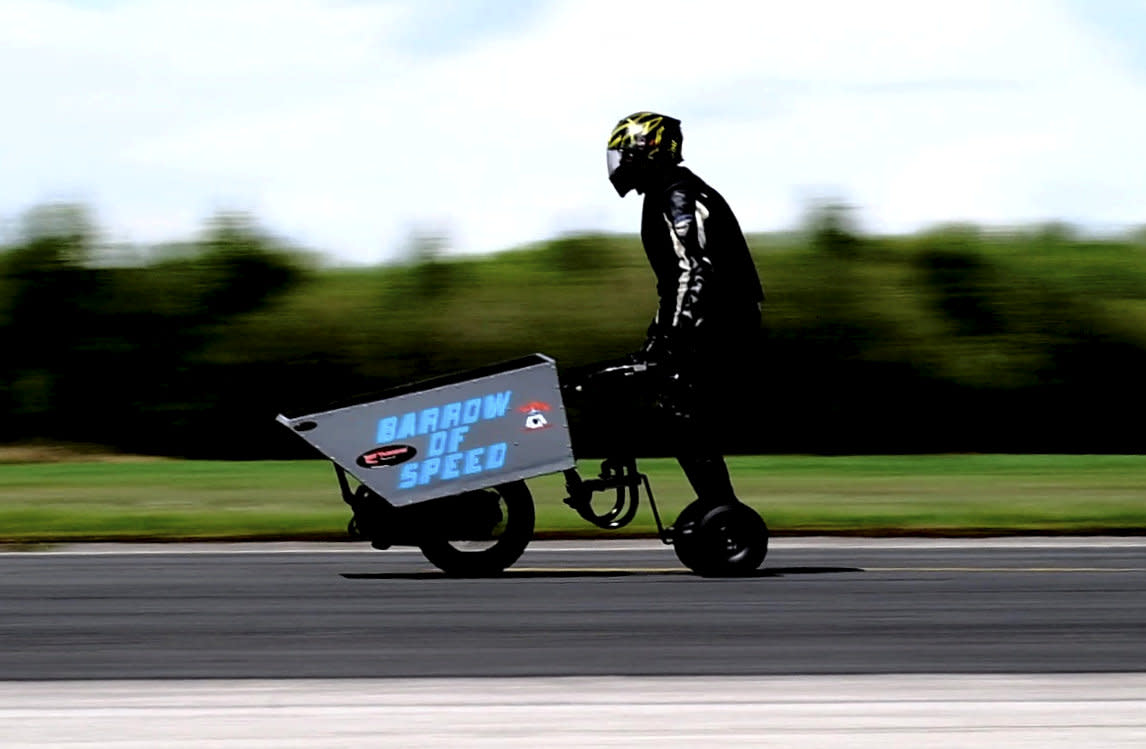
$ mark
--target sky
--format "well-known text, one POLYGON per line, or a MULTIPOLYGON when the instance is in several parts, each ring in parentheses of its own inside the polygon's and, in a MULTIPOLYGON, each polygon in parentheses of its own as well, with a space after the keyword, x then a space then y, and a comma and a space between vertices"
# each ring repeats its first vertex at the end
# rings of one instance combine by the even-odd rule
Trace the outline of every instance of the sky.
POLYGON ((749 232, 795 228, 812 200, 832 199, 854 205, 860 225, 872 232, 907 232, 953 220, 1005 226, 1058 219, 1102 232, 1146 222, 1146 0, 805 0, 801 1, 437 0, 0 0, 0 218, 9 224, 32 206, 61 201, 89 205, 107 241, 148 244, 192 238, 218 212, 247 212, 270 232, 348 265, 399 260, 416 234, 441 234, 451 252, 479 254, 580 231, 635 232, 640 220, 640 197, 618 198, 606 178, 605 143, 615 121, 636 110, 655 110, 683 120, 685 163, 725 195, 749 232))

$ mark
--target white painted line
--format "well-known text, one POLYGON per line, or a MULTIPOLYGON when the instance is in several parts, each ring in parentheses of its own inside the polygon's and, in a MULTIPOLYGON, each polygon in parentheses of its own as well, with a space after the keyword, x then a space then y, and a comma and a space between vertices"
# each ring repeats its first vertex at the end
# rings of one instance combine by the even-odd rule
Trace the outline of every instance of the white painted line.
POLYGON ((875 749, 894 747, 1137 747, 1146 745, 1146 674, 721 677, 658 678, 614 677, 352 680, 245 680, 36 682, 0 683, 0 745, 16 747, 208 747, 420 747, 535 748, 598 747, 797 746, 808 749, 842 746, 875 749))

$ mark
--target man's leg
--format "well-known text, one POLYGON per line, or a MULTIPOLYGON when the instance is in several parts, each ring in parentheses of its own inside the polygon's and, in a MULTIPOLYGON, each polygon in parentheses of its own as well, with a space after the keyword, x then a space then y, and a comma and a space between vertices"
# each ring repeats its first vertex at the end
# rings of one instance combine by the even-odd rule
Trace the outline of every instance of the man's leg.
POLYGON ((702 505, 711 506, 738 501, 723 454, 726 425, 720 416, 730 402, 734 403, 744 398, 746 385, 754 370, 759 342, 759 313, 757 309, 735 321, 723 321, 708 338, 665 391, 661 402, 673 424, 672 430, 677 440, 676 457, 702 505))
POLYGON ((693 373, 680 374, 663 388, 657 403, 664 419, 667 433, 671 435, 674 454, 701 505, 714 506, 737 501, 728 469, 721 451, 721 438, 718 422, 706 392, 702 390, 703 380, 698 382, 693 373))
POLYGON ((697 496, 698 501, 707 506, 732 503, 738 501, 734 491, 729 472, 723 456, 716 454, 699 455, 693 454, 680 454, 677 459, 688 480, 697 496))

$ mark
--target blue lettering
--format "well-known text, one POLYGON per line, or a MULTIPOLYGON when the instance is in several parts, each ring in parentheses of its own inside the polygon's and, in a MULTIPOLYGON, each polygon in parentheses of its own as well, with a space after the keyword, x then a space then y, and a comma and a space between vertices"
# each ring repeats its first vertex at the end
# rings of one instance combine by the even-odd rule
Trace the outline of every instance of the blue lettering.
POLYGON ((504 441, 490 446, 487 452, 485 464, 485 470, 493 470, 501 468, 505 465, 507 454, 507 445, 504 441))
POLYGON ((427 455, 432 457, 441 455, 446 452, 446 442, 448 433, 445 431, 439 431, 431 434, 428 444, 427 455))
POLYGON ((419 473, 418 480, 419 485, 427 485, 433 477, 438 474, 441 463, 441 458, 434 457, 427 460, 422 463, 419 473))
POLYGON ((397 417, 389 417, 379 420, 376 438, 376 444, 383 444, 392 442, 395 438, 397 427, 397 417))
POLYGON ((482 469, 480 461, 484 448, 478 447, 470 450, 465 453, 465 462, 463 472, 468 475, 480 473, 482 469))
POLYGON ((449 435, 449 440, 447 450, 452 453, 457 451, 466 434, 469 430, 469 426, 462 426, 450 430, 449 435))
POLYGON ((432 483, 435 479, 445 481, 458 479, 463 475, 474 475, 503 468, 506 464, 508 455, 508 446, 505 441, 485 447, 477 447, 463 452, 455 450, 443 455, 449 441, 461 442, 468 428, 459 426, 452 434, 446 431, 434 432, 429 441, 428 453, 432 456, 421 462, 410 462, 403 465, 400 470, 398 489, 407 489, 432 483))
POLYGON ((462 424, 473 424, 479 420, 481 411, 481 398, 473 398, 465 402, 463 406, 462 419, 462 424))
POLYGON ((461 402, 453 402, 446 405, 443 409, 443 417, 440 424, 441 429, 448 429, 459 425, 462 408, 461 402))
POLYGON ((449 480, 458 478, 460 475, 459 465, 463 456, 461 453, 452 453, 445 458, 442 473, 442 480, 449 480))
POLYGON ((417 432, 416 427, 416 413, 410 412, 403 416, 395 439, 404 439, 415 436, 417 432))
POLYGON ((507 390, 502 393, 489 395, 485 396, 483 403, 483 418, 487 420, 490 419, 499 418, 504 416, 508 408, 512 392, 507 390))
POLYGON ((439 409, 435 407, 423 409, 420 415, 418 430, 418 434, 421 435, 436 431, 438 427, 439 409))

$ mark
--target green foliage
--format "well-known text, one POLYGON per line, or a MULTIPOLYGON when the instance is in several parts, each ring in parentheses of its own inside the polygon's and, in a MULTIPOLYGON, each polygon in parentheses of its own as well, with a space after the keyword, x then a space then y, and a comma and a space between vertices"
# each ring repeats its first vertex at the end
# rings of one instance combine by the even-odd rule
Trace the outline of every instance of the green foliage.
POLYGON ((585 235, 567 235, 549 242, 540 250, 547 265, 565 274, 597 276, 604 275, 617 264, 616 252, 610 239, 603 235, 583 234, 585 235))
POLYGON ((95 262, 99 240, 85 214, 69 206, 38 208, 25 217, 23 238, 0 257, 0 287, 5 291, 0 340, 7 354, 0 362, 0 408, 4 408, 0 439, 50 439, 91 442, 158 452, 185 449, 175 435, 187 429, 203 429, 189 416, 208 408, 217 394, 199 390, 195 380, 204 374, 196 359, 231 321, 265 306, 306 276, 298 256, 261 235, 247 219, 221 216, 184 256, 145 267, 104 267, 95 262))
POLYGON ((851 207, 839 202, 824 202, 812 206, 805 221, 811 247, 818 252, 841 258, 857 256, 861 247, 860 231, 856 227, 851 207))
POLYGON ((260 308, 276 294, 288 288, 300 279, 301 273, 293 259, 275 248, 267 238, 261 236, 252 224, 244 217, 222 216, 215 220, 203 243, 203 253, 196 260, 200 298, 197 305, 209 314, 223 319, 260 308))
MULTIPOLYGON (((305 456, 306 446, 273 422, 275 413, 307 409, 423 378, 541 351, 572 367, 637 349, 655 308, 654 280, 636 236, 574 235, 486 258, 450 258, 439 237, 414 235, 408 263, 375 268, 317 270, 241 216, 221 216, 199 238, 140 267, 105 267, 96 262, 100 243, 80 210, 29 217, 20 241, 0 256, 0 440, 63 439, 150 453, 234 458, 305 456)), ((905 237, 863 236, 843 206, 817 208, 803 233, 749 237, 768 294, 764 362, 752 392, 728 395, 737 404, 729 447, 742 452, 1143 451, 1142 431, 1111 428, 1112 414, 1133 423, 1142 421, 1141 381, 1146 370, 1146 249, 1137 238, 1096 240, 1059 225, 1006 234, 955 224, 905 237)))

